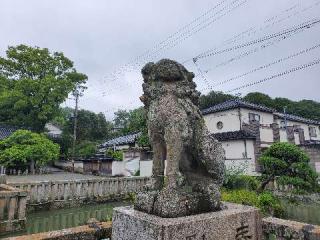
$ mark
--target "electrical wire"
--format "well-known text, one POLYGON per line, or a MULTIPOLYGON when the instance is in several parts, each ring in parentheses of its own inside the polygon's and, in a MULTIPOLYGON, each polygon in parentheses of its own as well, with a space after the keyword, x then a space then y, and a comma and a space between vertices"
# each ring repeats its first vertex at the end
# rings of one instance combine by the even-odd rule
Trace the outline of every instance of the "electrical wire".
POLYGON ((226 91, 226 93, 234 92, 235 91, 255 85, 271 80, 275 78, 281 77, 288 74, 313 66, 320 63, 320 59, 316 59, 316 60, 290 69, 280 73, 273 75, 257 81, 240 86, 230 90, 226 91))

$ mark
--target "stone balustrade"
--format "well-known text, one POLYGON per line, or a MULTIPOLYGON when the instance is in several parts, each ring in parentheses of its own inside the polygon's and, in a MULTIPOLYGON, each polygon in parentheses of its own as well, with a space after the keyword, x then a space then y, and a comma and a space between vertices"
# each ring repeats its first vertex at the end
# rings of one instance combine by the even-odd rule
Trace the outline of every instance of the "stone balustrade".
POLYGON ((26 212, 27 192, 15 188, 4 184, 0 184, 0 235, 7 232, 24 230, 25 226, 26 216, 26 212))
POLYGON ((34 183, 12 183, 11 186, 28 192, 28 208, 33 206, 46 205, 50 208, 61 207, 69 204, 72 205, 83 202, 101 202, 123 196, 133 192, 141 191, 146 184, 151 180, 147 177, 120 177, 118 178, 104 178, 85 180, 78 180, 74 181, 70 180, 56 181, 45 181, 34 183))

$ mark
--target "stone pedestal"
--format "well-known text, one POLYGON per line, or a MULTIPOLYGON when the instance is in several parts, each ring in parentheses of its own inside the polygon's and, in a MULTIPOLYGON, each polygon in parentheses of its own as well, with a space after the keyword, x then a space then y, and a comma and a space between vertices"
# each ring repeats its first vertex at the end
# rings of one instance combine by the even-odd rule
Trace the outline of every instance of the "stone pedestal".
POLYGON ((191 216, 175 218, 163 218, 138 211, 133 209, 133 207, 125 207, 115 208, 113 215, 112 240, 232 240, 244 240, 248 239, 257 240, 261 240, 261 220, 259 210, 255 208, 236 204, 224 203, 225 209, 220 211, 200 214, 191 216))

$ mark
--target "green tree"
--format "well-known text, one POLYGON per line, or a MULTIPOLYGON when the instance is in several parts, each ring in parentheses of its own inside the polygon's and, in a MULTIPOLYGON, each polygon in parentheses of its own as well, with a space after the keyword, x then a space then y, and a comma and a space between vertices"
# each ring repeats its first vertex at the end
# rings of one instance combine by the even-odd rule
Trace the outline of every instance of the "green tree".
POLYGON ((262 169, 261 176, 261 184, 258 190, 260 192, 262 192, 270 181, 272 181, 276 179, 278 183, 286 185, 292 185, 296 190, 301 192, 304 191, 311 192, 318 188, 317 177, 318 179, 317 173, 310 167, 309 162, 309 158, 306 153, 301 150, 298 146, 288 143, 275 143, 263 153, 259 160, 262 169))
POLYGON ((93 156, 97 151, 97 144, 94 142, 87 141, 83 141, 77 145, 76 146, 75 151, 75 155, 80 157, 84 157, 85 158, 93 156))
POLYGON ((138 145, 144 147, 150 146, 149 145, 149 141, 147 128, 146 115, 145 109, 142 107, 136 109, 128 111, 124 110, 118 110, 115 114, 114 124, 121 129, 119 130, 118 131, 118 135, 122 135, 131 133, 136 132, 140 132, 142 133, 140 137, 138 139, 138 145))
POLYGON ((266 94, 265 94, 258 92, 251 92, 253 93, 249 93, 242 99, 244 100, 253 103, 263 105, 267 107, 274 108, 274 103, 272 98, 266 94))
POLYGON ((54 143, 45 136, 46 135, 36 133, 26 130, 18 130, 10 136, 4 140, 0 141, 0 164, 9 167, 29 164, 32 170, 36 167, 42 166, 51 161, 57 160, 59 156, 59 145, 54 143))
POLYGON ((212 91, 205 95, 201 95, 199 101, 200 109, 204 109, 212 106, 226 101, 229 100, 235 99, 236 97, 232 95, 223 93, 224 92, 218 92, 212 91))
POLYGON ((0 122, 4 122, 9 124, 26 127, 38 132, 42 132, 46 123, 53 119, 57 113, 59 106, 77 86, 85 83, 87 79, 86 75, 79 73, 74 69, 72 61, 65 57, 63 53, 55 52, 51 53, 48 49, 23 45, 19 45, 15 47, 9 47, 6 53, 6 58, 0 57, 0 86, 2 86, 0 93, 0 122))
MULTIPOLYGON (((78 111, 77 122, 77 143, 80 143, 82 141, 92 141, 94 142, 104 140, 110 137, 113 126, 112 123, 106 120, 103 113, 99 113, 97 114, 93 112, 83 109, 78 111)), ((71 135, 73 134, 74 120, 73 116, 68 118, 64 129, 64 133, 71 135)))

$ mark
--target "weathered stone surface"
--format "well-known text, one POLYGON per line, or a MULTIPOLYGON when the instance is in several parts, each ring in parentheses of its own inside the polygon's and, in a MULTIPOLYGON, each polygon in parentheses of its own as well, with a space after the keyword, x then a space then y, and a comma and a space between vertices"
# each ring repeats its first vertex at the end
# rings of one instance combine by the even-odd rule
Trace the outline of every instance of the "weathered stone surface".
POLYGON ((172 60, 164 59, 155 64, 149 62, 142 70, 144 80, 143 89, 144 93, 141 98, 147 111, 148 128, 150 141, 153 149, 153 167, 154 189, 159 192, 147 192, 138 194, 135 208, 148 213, 152 213, 164 217, 174 217, 218 210, 220 209, 220 195, 219 188, 223 182, 224 166, 224 151, 220 143, 209 134, 198 106, 198 102, 200 94, 196 89, 196 85, 193 81, 194 74, 188 71, 180 64, 172 60), (164 173, 164 160, 167 161, 166 173, 164 173))
POLYGON ((111 234, 112 228, 111 222, 98 222, 93 226, 85 225, 72 228, 54 231, 42 233, 26 235, 22 236, 7 238, 4 240, 76 240, 74 239, 81 240, 91 240, 102 239, 111 240, 111 234))
POLYGON ((175 218, 163 218, 135 210, 131 207, 126 207, 118 208, 114 209, 112 232, 112 239, 115 240, 198 240, 229 240, 252 239, 257 240, 261 239, 261 221, 259 211, 254 208, 246 206, 227 203, 225 209, 215 212, 199 214, 194 216, 190 216, 175 218))
POLYGON ((320 239, 320 226, 299 222, 270 217, 263 219, 263 231, 265 239, 284 239, 305 240, 315 240, 320 239))

